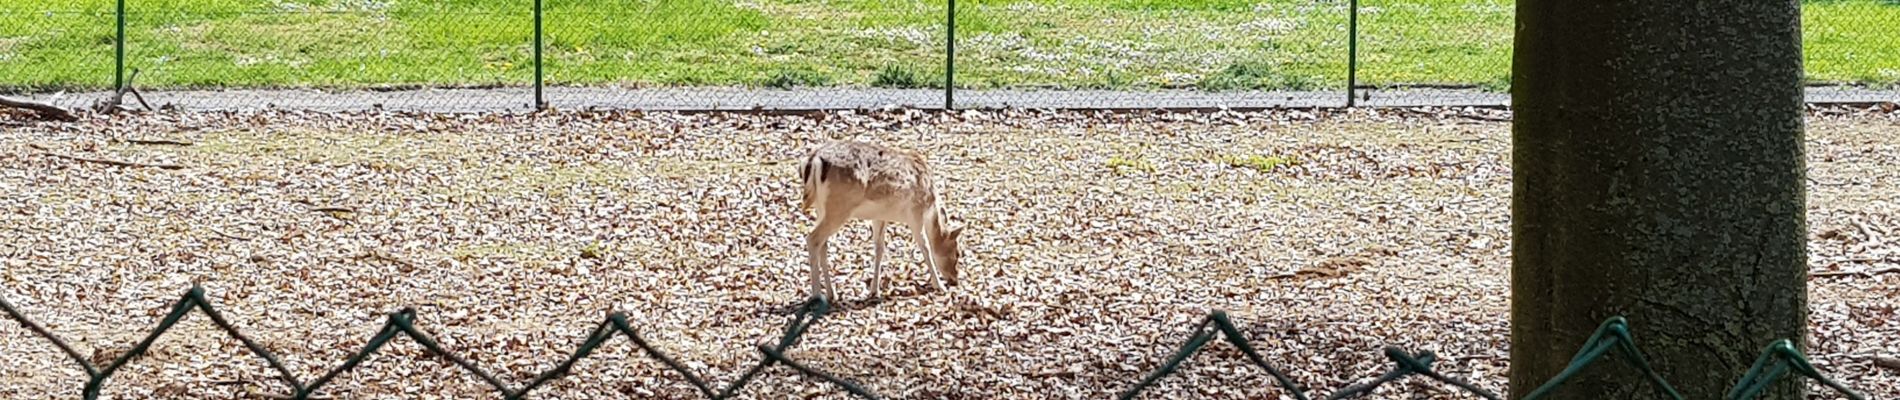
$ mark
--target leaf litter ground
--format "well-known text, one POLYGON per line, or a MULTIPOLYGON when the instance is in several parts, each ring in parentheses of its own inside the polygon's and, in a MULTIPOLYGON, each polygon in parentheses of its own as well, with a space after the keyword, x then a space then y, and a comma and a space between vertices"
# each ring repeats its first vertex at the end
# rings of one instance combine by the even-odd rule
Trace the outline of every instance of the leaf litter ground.
MULTIPOLYGON (((867 303, 868 223, 853 224, 833 244, 840 292, 853 306, 821 323, 790 356, 894 398, 1108 398, 1161 363, 1207 310, 1228 309, 1268 358, 1317 395, 1376 376, 1389 367, 1378 351, 1385 344, 1438 353, 1441 372, 1502 393, 1508 360, 1509 124, 1448 114, 1504 115, 1484 109, 1322 113, 1111 114, 1019 111, 942 114, 905 111, 790 116, 571 112, 534 115, 257 112, 157 114, 46 124, 6 120, 0 150, 0 294, 95 358, 113 356, 135 344, 188 286, 200 283, 226 315, 307 379, 333 368, 374 334, 386 312, 414 306, 422 329, 511 384, 553 367, 610 310, 627 311, 646 338, 716 383, 728 382, 759 357, 751 346, 778 333, 784 309, 800 301, 804 287, 803 234, 813 220, 797 210, 796 157, 822 137, 873 140, 928 152, 954 222, 969 225, 964 283, 950 294, 933 291, 916 250, 893 242, 885 302, 867 303), (110 166, 47 154, 186 166, 180 170, 110 166)), ((1871 273, 1900 265, 1900 116, 1831 108, 1814 112, 1809 128, 1811 261, 1818 278, 1811 280, 1812 352, 1820 368, 1875 398, 1900 398, 1900 372, 1875 365, 1900 352, 1900 273, 1871 273)), ((268 369, 197 314, 106 385, 110 398, 208 398, 258 391, 281 392, 268 369)), ((491 398, 482 382, 401 341, 324 390, 348 398, 491 398)), ((695 398, 691 386, 618 339, 533 398, 695 398)), ((85 376, 44 342, 10 322, 0 323, 0 398, 74 396, 85 376)), ((1147 393, 1146 398, 1274 398, 1285 394, 1228 346, 1216 345, 1147 393)), ((842 398, 826 384, 778 368, 745 390, 753 398, 842 398)), ((1409 382, 1380 390, 1374 398, 1466 398, 1429 384, 1409 382)))

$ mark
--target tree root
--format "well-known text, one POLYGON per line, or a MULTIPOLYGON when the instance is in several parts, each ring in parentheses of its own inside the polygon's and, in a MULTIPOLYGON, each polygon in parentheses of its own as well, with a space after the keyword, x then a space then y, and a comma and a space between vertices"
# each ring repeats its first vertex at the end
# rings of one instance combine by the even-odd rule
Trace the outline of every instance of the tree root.
POLYGON ((185 168, 185 166, 174 164, 155 164, 106 159, 89 158, 57 153, 39 145, 28 145, 31 147, 40 150, 42 155, 63 159, 81 162, 102 164, 114 166, 136 168, 156 168, 170 170, 176 170, 185 168))
POLYGON ((24 109, 32 111, 43 117, 64 121, 74 121, 78 120, 78 115, 69 110, 47 103, 30 100, 22 98, 16 98, 5 96, 0 96, 0 106, 24 109))

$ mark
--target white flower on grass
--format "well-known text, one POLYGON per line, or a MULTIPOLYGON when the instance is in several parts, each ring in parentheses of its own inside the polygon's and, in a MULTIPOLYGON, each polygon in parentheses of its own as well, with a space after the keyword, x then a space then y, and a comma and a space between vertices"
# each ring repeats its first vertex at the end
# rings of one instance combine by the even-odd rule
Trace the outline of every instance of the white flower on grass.
POLYGON ((1239 25, 1241 30, 1272 34, 1285 34, 1297 28, 1297 23, 1283 19, 1273 18, 1267 19, 1259 19, 1246 22, 1239 25))
POLYGON ((1004 8, 1004 10, 1014 13, 1034 12, 1043 9, 1044 7, 1034 2, 1017 2, 1008 4, 1004 8))
POLYGON ((896 28, 876 28, 860 30, 852 33, 858 37, 881 40, 897 43, 907 43, 918 46, 936 45, 929 34, 917 27, 898 27, 896 28))

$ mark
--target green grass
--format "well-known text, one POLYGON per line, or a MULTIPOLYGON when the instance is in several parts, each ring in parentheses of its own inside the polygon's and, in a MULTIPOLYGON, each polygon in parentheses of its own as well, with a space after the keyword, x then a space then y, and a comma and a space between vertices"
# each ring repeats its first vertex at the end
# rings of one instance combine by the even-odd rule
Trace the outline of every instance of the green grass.
POLYGON ((1117 174, 1123 174, 1136 172, 1147 173, 1153 173, 1156 169, 1155 165, 1144 157, 1138 156, 1131 157, 1121 156, 1113 156, 1106 161, 1106 165, 1109 170, 1117 174))
POLYGON ((1200 89, 1208 91, 1227 91, 1257 89, 1309 90, 1317 88, 1315 81, 1298 75, 1279 73, 1270 65, 1258 63, 1242 63, 1230 65, 1225 69, 1203 76, 1196 85, 1200 89))
POLYGON ((915 88, 928 86, 923 82, 927 79, 911 68, 895 65, 887 65, 879 69, 871 83, 873 87, 896 88, 915 88))
POLYGON ((1283 156, 1267 156, 1255 154, 1242 156, 1223 156, 1219 158, 1220 162, 1230 167, 1251 169, 1263 173, 1271 172, 1278 168, 1295 165, 1299 162, 1291 157, 1283 156))
POLYGON ((1810 0, 1803 3, 1804 10, 1803 33, 1806 70, 1810 79, 1825 82, 1843 82, 1870 83, 1900 86, 1900 27, 1900 0, 1810 0))
MULTIPOLYGON (((347 87, 524 85, 533 81, 532 22, 528 0, 139 0, 128 17, 127 67, 143 69, 139 84, 149 88, 208 87, 347 87)), ((1346 2, 1308 0, 960 0, 957 84, 961 87, 1281 89, 1336 89, 1344 86, 1346 62, 1346 2)), ((683 85, 932 87, 942 83, 944 0, 546 0, 546 74, 556 85, 683 85)), ((1363 0, 1360 80, 1370 85, 1451 84, 1502 90, 1508 83, 1514 3, 1509 0, 1363 0)), ((97 89, 112 85, 112 0, 0 0, 0 90, 97 89)), ((1813 81, 1888 84, 1900 83, 1899 3, 1894 0, 1807 0, 1803 20, 1808 73, 1813 81)))
POLYGON ((763 85, 773 88, 786 89, 805 87, 815 87, 826 86, 831 83, 831 75, 808 68, 782 68, 774 71, 763 85))

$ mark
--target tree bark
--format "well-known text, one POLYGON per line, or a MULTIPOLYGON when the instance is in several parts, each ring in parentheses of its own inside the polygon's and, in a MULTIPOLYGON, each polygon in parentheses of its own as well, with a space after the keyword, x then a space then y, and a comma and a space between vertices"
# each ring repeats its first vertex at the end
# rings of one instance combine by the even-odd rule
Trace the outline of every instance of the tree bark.
MULTIPOLYGON (((1744 373, 1759 351, 1776 339, 1789 338, 1802 345, 1807 323, 1802 73, 1798 0, 1608 1, 1519 0, 1513 71, 1514 144, 1511 390, 1520 398, 1561 372, 1595 327, 1610 316, 1627 316, 1637 345, 1656 369, 1689 399, 1718 398, 1744 373)), ((1552 399, 1655 398, 1656 389, 1614 352, 1552 392, 1552 399)), ((1778 384, 1765 398, 1800 399, 1802 388, 1788 380, 1778 384)))

